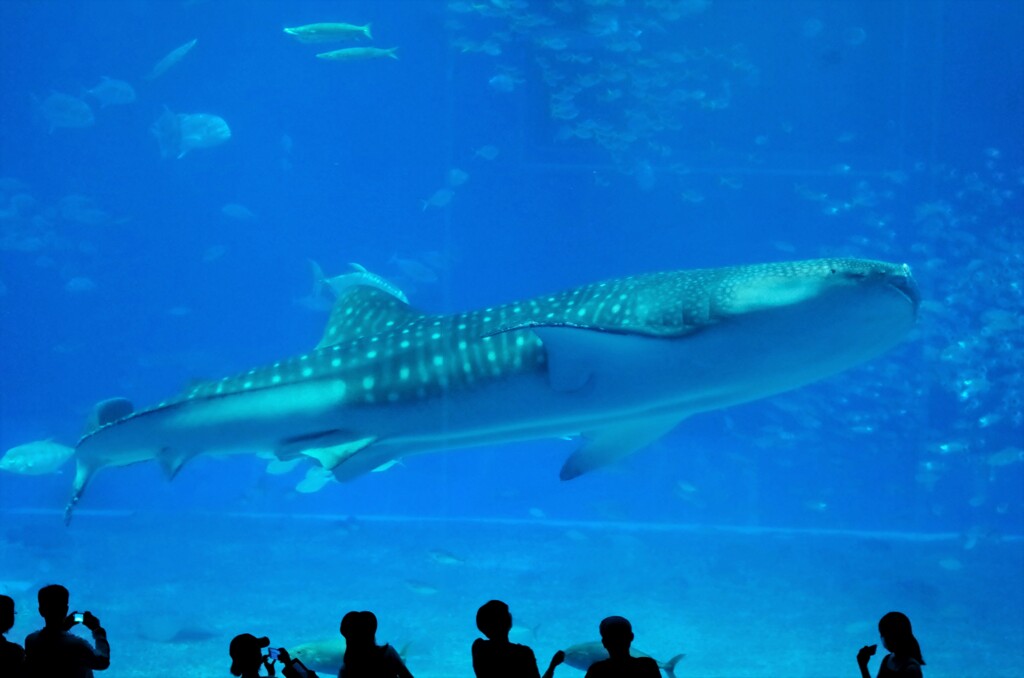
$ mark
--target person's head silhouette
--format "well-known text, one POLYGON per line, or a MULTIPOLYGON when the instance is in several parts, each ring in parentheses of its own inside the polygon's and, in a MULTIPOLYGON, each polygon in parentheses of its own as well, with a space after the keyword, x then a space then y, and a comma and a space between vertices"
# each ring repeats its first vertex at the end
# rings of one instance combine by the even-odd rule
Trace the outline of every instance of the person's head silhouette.
POLYGON ((345 637, 348 647, 359 646, 369 646, 375 644, 375 635, 378 624, 376 616, 371 611, 350 611, 343 618, 340 625, 340 632, 345 637))
POLYGON ((268 647, 270 642, 268 637, 257 637, 248 633, 243 633, 233 638, 229 646, 229 653, 232 660, 230 671, 234 676, 255 675, 258 671, 263 662, 262 649, 268 647))
POLYGON ((898 657, 903 658, 913 658, 921 664, 924 664, 918 642, 912 632, 911 622, 907 616, 902 613, 893 611, 883 616, 879 622, 879 631, 884 647, 898 657))
POLYGON ((479 608, 476 617, 476 623, 479 630, 490 640, 507 640, 512 624, 512 617, 508 607, 503 601, 491 600, 479 608))
POLYGON ((37 593, 39 614, 44 618, 47 626, 61 626, 67 617, 69 609, 69 591, 61 585, 54 584, 45 586, 37 593))
POLYGON ((14 619, 15 611, 14 602, 12 598, 6 595, 0 595, 0 635, 6 634, 14 625, 14 619))
POLYGON ((602 620, 599 627, 602 643, 608 652, 610 657, 614 658, 629 655, 629 648, 634 637, 630 622, 622 616, 611 616, 602 620))

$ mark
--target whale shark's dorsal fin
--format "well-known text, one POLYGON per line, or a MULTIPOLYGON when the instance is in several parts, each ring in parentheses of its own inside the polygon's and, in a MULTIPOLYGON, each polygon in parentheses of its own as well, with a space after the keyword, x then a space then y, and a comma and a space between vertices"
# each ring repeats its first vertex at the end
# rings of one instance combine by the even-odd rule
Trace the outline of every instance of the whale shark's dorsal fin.
POLYGON ((422 318, 424 316, 395 295, 376 286, 366 285, 353 285, 342 292, 333 305, 330 317, 323 336, 316 348, 330 347, 345 342, 383 332, 398 325, 422 318))
POLYGON ((86 425, 85 433, 88 434, 102 427, 128 417, 134 412, 134 408, 131 402, 124 398, 118 397, 104 400, 99 402, 95 405, 86 425))

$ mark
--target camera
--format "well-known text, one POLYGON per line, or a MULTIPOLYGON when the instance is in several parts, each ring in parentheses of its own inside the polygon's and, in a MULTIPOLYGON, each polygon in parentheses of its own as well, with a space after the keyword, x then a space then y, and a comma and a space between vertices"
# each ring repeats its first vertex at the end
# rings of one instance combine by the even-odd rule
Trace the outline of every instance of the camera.
POLYGON ((272 661, 277 661, 280 652, 279 648, 270 647, 268 650, 268 658, 272 661))
POLYGON ((84 622, 84 614, 76 611, 73 615, 73 620, 76 624, 80 624, 84 622))

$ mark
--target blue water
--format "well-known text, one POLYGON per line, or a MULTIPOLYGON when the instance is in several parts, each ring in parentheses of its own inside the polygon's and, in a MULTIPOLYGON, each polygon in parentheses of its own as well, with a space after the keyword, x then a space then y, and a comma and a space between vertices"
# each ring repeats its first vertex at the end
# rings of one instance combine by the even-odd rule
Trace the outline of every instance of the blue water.
MULTIPOLYGON (((576 442, 550 440, 413 457, 394 468, 308 494, 293 491, 304 471, 270 476, 253 456, 196 459, 168 484, 156 463, 105 470, 95 478, 69 531, 60 524, 74 465, 50 475, 0 474, 0 583, 19 603, 15 639, 34 629, 34 588, 57 580, 122 625, 117 643, 140 662, 160 662, 182 649, 165 632, 135 632, 138 616, 202 594, 210 608, 166 622, 206 630, 183 641, 205 658, 196 675, 224 675, 227 641, 243 629, 300 640, 314 634, 309 621, 247 628, 262 603, 245 597, 246 587, 273 588, 274 572, 244 573, 224 565, 264 547, 258 524, 297 520, 284 534, 305 535, 319 516, 356 516, 373 545, 353 544, 345 567, 382 558, 408 575, 373 582, 375 596, 342 596, 330 607, 301 587, 289 587, 290 610, 321 607, 329 637, 348 604, 387 609, 391 629, 410 642, 415 675, 458 675, 476 606, 496 594, 540 620, 558 615, 525 572, 543 572, 562 595, 589 601, 532 635, 539 655, 590 637, 613 603, 657 622, 643 648, 661 658, 686 651, 678 676, 853 675, 855 649, 874 640, 873 622, 890 608, 904 609, 916 624, 931 676, 1010 676, 1024 674, 1024 578, 1020 576, 1024 527, 1024 239, 1024 6, 1014 2, 525 2, 521 0, 258 3, 202 0, 191 2, 2 2, 0 111, 0 451, 47 437, 73 446, 95 401, 118 395, 149 406, 200 380, 223 377, 311 349, 323 331, 330 299, 312 294, 311 258, 335 276, 356 262, 401 286, 415 307, 441 313, 486 307, 599 280, 644 272, 839 255, 907 262, 924 298, 917 329, 903 344, 867 364, 788 394, 694 417, 648 448, 609 469, 563 484, 557 472, 576 442), (395 58, 333 63, 314 56, 345 44, 300 44, 281 29, 321 21, 372 22, 373 47, 399 47, 395 58), (153 125, 166 111, 221 116, 232 132, 224 143, 162 158, 153 125), (699 633, 701 619, 728 627, 739 598, 750 603, 788 656, 750 643, 757 662, 721 665, 707 658, 742 649, 756 627, 737 628, 726 648, 699 633), (186 531, 214 551, 190 551, 180 568, 151 564, 154 535, 186 531), (615 580, 580 565, 596 547, 614 555, 610 568, 651 571, 650 591, 635 581, 614 595, 615 580), (130 84, 135 101, 102 107, 92 90, 107 76, 130 84), (467 638, 424 643, 416 629, 438 614, 467 638), (424 554, 441 548, 466 561, 462 574, 432 572, 424 554), (823 669, 801 635, 833 624, 823 669), (721 607, 697 588, 729 585, 759 581, 721 607), (196 46, 156 78, 146 77, 165 54, 195 38, 196 46), (421 531, 379 528, 408 516, 449 521, 421 531), (749 530, 695 545, 677 535, 719 528, 749 530), (54 92, 86 103, 91 123, 57 107, 54 92), (830 568, 830 577, 793 577, 804 558, 830 568), (799 540, 796 552, 770 564, 775 538, 799 540), (678 554, 691 547, 721 555, 700 560, 678 554), (113 553, 121 561, 116 579, 103 564, 113 553), (186 582, 151 592, 154 580, 186 582), (243 513, 244 531, 224 527, 243 513), (436 595, 406 581, 428 581, 436 595)), ((172 675, 115 659, 108 676, 172 675)), ((273 562, 286 563, 293 543, 273 541, 273 562)), ((345 577, 311 565, 299 579, 345 577)))

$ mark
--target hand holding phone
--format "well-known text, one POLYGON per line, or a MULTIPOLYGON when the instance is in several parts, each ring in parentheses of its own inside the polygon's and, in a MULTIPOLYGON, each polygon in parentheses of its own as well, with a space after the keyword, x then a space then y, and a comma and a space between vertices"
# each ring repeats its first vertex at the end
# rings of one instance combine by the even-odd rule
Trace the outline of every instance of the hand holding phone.
POLYGON ((84 614, 80 612, 75 612, 73 615, 73 620, 75 624, 80 624, 84 622, 84 614))
POLYGON ((268 657, 271 662, 277 661, 280 654, 280 649, 271 647, 268 650, 268 657))
POLYGON ((857 655, 858 664, 862 666, 866 666, 870 658, 875 655, 877 648, 877 644, 872 644, 874 645, 865 646, 860 649, 857 655))

